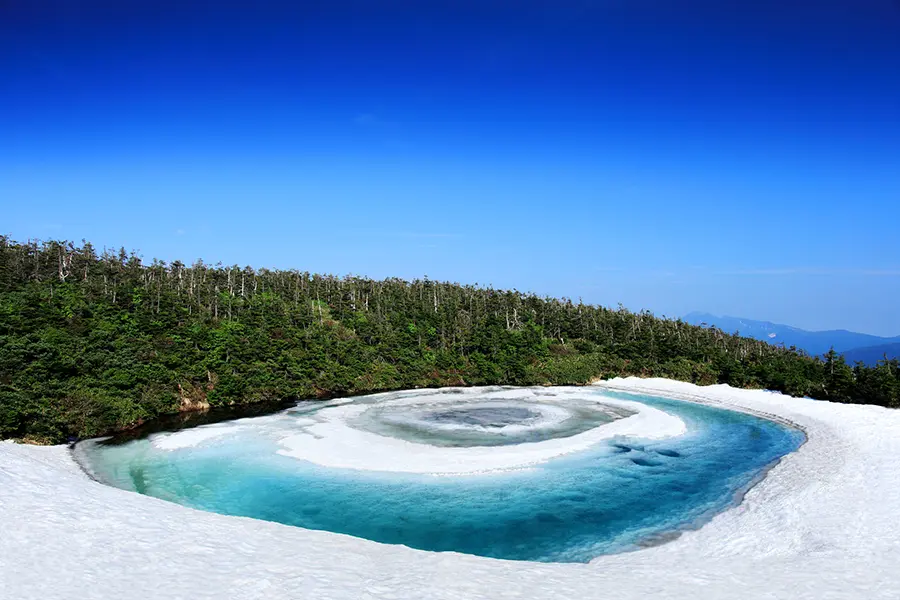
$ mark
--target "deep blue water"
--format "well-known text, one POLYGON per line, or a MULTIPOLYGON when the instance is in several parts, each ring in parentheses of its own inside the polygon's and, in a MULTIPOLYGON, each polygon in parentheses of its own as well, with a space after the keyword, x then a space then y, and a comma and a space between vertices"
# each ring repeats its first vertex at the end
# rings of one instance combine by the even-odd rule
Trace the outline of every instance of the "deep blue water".
POLYGON ((697 526, 734 503, 773 461, 797 448, 805 440, 801 431, 746 414, 674 400, 622 394, 623 399, 636 400, 679 416, 689 427, 686 435, 661 441, 618 438, 584 452, 560 458, 528 470, 496 474, 453 477, 362 472, 325 468, 274 453, 272 441, 264 436, 227 438, 196 447, 167 452, 156 450, 144 439, 117 446, 87 446, 83 458, 100 479, 110 484, 197 508, 225 514, 246 516, 435 551, 453 551, 507 559, 546 561, 585 562, 601 554, 635 549, 683 529, 697 526))

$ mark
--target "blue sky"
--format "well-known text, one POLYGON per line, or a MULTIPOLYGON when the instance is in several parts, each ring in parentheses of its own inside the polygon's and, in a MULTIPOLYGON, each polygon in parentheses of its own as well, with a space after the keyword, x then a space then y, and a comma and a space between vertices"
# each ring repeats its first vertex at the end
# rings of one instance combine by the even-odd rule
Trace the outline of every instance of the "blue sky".
POLYGON ((317 2, 269 3, 123 2, 12 0, 0 7, 0 228, 15 238, 85 238, 100 246, 134 248, 148 258, 212 261, 379 277, 428 277, 508 287, 679 316, 693 309, 777 321, 813 329, 844 328, 884 335, 900 335, 900 234, 900 4, 892 0, 738 1, 601 0, 594 2, 317 2))

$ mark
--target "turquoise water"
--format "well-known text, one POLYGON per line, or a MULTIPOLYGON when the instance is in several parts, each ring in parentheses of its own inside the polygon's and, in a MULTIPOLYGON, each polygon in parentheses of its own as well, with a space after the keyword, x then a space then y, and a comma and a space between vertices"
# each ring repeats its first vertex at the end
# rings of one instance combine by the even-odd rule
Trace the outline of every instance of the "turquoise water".
MULTIPOLYGON (((798 448, 805 438, 800 431, 750 415, 669 399, 604 392, 606 396, 638 401, 680 417, 688 427, 686 435, 655 441, 619 437, 579 453, 565 456, 526 470, 482 475, 442 477, 331 469, 274 453, 278 446, 266 432, 270 417, 241 421, 242 431, 189 448, 161 451, 144 438, 119 445, 81 444, 81 460, 105 483, 200 509, 330 531, 427 550, 459 552, 515 560, 585 562, 601 554, 631 550, 662 539, 684 528, 698 526, 736 501, 773 461, 798 448)), ((481 410, 462 412, 466 419, 496 419, 498 415, 481 410)), ((508 411, 506 417, 527 420, 533 415, 508 411)))

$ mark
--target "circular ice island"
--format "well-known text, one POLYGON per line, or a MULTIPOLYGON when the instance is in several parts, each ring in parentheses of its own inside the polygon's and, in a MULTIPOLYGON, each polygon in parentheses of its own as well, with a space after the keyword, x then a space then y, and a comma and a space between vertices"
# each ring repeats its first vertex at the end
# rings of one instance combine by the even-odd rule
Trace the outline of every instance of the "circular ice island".
POLYGON ((75 451, 82 464, 102 482, 204 510, 341 533, 433 551, 453 551, 514 560, 585 562, 601 554, 631 550, 674 537, 681 530, 697 527, 730 506, 782 456, 796 449, 804 439, 801 431, 752 415, 684 401, 580 387, 532 388, 495 387, 405 391, 324 402, 304 402, 277 414, 164 433, 122 443, 115 440, 82 442, 75 451))

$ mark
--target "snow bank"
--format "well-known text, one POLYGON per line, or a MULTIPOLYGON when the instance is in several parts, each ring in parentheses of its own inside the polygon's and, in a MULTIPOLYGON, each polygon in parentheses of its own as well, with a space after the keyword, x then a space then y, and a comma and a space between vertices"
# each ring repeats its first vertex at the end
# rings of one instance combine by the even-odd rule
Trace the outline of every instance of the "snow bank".
POLYGON ((196 446, 206 441, 235 433, 241 430, 240 426, 217 424, 211 424, 173 432, 161 433, 150 436, 149 440, 155 448, 163 450, 173 450, 196 446))
POLYGON ((663 380, 626 379, 602 384, 612 389, 666 395, 767 414, 796 423, 808 432, 808 442, 777 465, 740 505, 717 516, 709 524, 670 543, 632 553, 600 557, 588 565, 509 562, 451 553, 429 553, 345 536, 202 512, 97 484, 82 475, 64 447, 41 448, 0 442, 0 597, 58 599, 84 598, 375 599, 553 598, 558 599, 612 598, 624 600, 649 598, 732 599, 763 598, 900 599, 900 432, 900 411, 794 399, 767 392, 736 390, 724 386, 700 387, 663 380))

